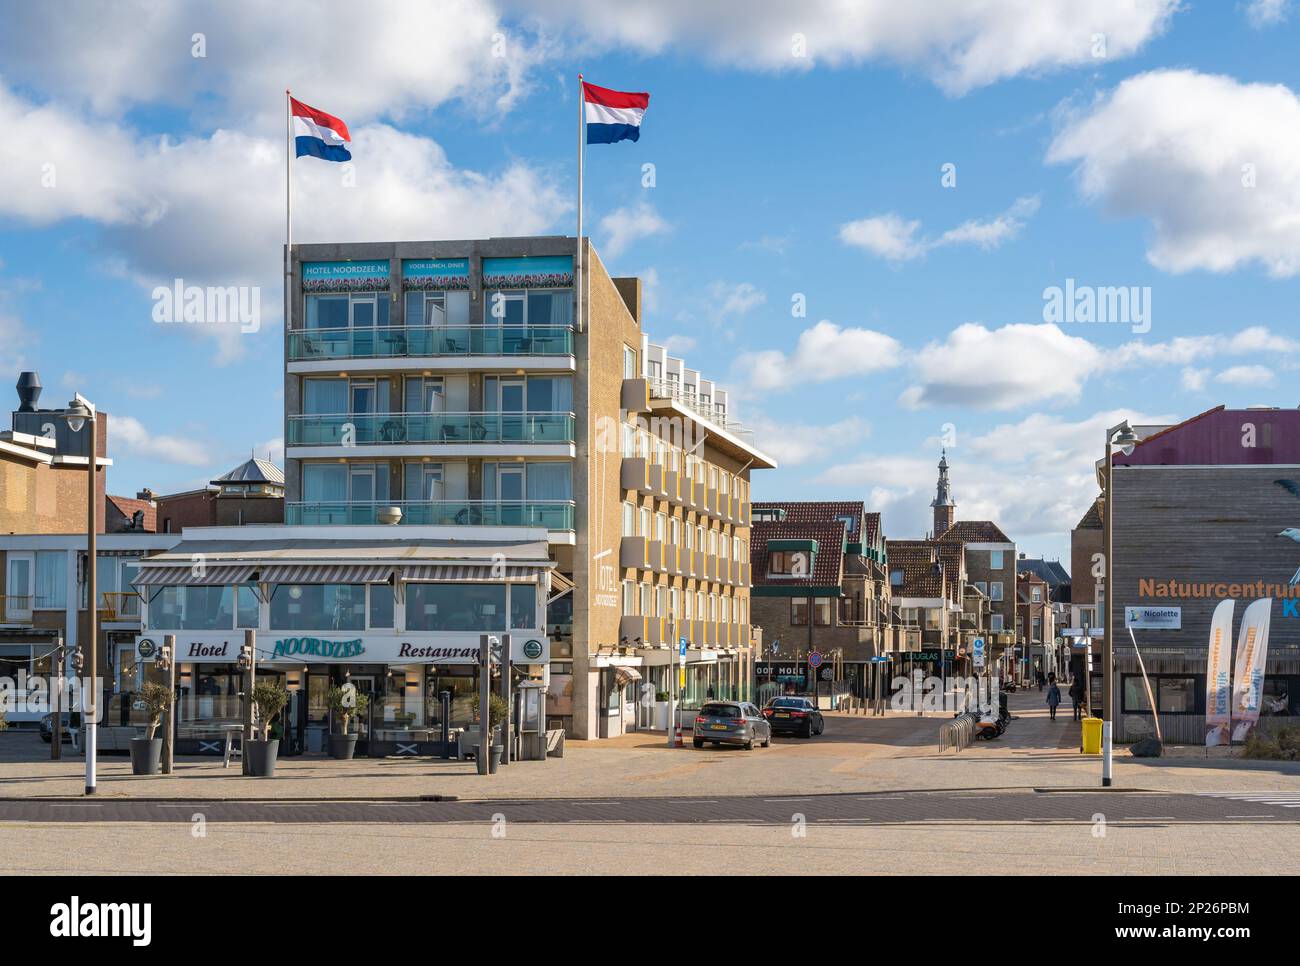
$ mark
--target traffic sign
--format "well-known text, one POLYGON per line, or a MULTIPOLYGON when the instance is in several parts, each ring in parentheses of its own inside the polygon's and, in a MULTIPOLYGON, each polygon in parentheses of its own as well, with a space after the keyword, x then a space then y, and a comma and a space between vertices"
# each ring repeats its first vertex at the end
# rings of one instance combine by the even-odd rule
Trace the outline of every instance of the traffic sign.
POLYGON ((823 662, 822 655, 817 651, 810 651, 808 658, 808 663, 813 669, 820 667, 823 662))
POLYGON ((685 659, 688 647, 688 640, 682 637, 679 641, 679 656, 685 659))
POLYGON ((985 640, 981 637, 977 637, 972 640, 973 662, 975 668, 982 668, 985 664, 985 640))

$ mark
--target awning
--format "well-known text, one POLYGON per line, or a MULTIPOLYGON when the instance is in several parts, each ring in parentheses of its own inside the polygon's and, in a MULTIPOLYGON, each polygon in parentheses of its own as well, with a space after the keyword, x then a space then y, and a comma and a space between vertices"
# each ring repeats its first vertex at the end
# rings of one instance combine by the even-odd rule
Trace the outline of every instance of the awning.
POLYGON ((402 581, 480 582, 510 582, 533 583, 537 582, 539 574, 545 572, 546 567, 530 566, 510 566, 498 567, 487 565, 426 565, 402 567, 401 575, 402 581))
POLYGON ((349 584, 386 582, 395 570, 392 564, 334 564, 326 565, 304 564, 275 564, 260 567, 258 580, 262 583, 289 584, 349 584))
POLYGON ((248 565, 214 565, 203 567, 192 565, 177 566, 158 567, 142 566, 132 582, 133 586, 163 587, 170 586, 220 586, 247 583, 255 568, 248 565))
POLYGON ((616 687, 623 687, 631 681, 637 681, 642 679, 642 676, 637 668, 628 666, 618 666, 615 670, 615 681, 616 687))

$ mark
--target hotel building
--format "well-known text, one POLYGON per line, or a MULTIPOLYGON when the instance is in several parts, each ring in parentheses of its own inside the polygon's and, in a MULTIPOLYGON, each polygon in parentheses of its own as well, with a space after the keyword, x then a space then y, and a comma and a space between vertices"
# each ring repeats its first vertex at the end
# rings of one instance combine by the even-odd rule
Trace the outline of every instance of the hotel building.
POLYGON ((671 649, 685 641, 686 698, 744 693, 752 678, 749 590, 750 473, 773 465, 737 423, 725 393, 643 333, 639 279, 609 277, 594 249, 585 245, 582 293, 575 293, 574 239, 559 236, 428 242, 301 245, 292 247, 292 309, 285 335, 285 526, 189 529, 175 551, 145 568, 147 635, 199 639, 188 614, 208 613, 217 625, 201 631, 224 639, 256 621, 260 659, 297 693, 306 751, 320 741, 326 689, 346 679, 373 689, 383 729, 409 749, 428 739, 441 690, 454 692, 453 724, 467 723, 479 633, 512 633, 517 673, 548 681, 547 723, 577 738, 599 738, 665 722, 659 693, 667 689, 671 649), (197 552, 206 563, 203 577, 187 576, 183 562, 197 552), (305 637, 318 642, 308 650, 288 643, 305 637))

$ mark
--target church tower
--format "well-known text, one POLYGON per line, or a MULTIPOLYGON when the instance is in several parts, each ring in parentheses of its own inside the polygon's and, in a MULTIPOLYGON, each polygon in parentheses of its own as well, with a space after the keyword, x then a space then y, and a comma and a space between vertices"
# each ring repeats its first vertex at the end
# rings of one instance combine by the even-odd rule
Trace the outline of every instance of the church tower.
POLYGON ((948 468, 945 449, 941 454, 941 458, 938 464, 939 473, 938 478, 936 496, 932 502, 934 527, 933 535, 936 540, 943 535, 953 524, 955 520, 955 504, 952 498, 948 476, 948 468))

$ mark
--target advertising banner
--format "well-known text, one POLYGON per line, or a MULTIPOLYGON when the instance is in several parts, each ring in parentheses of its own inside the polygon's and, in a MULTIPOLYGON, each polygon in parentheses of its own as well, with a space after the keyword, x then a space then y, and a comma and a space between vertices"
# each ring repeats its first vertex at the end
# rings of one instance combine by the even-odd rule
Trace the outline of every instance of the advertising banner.
POLYGON ((469 261, 466 257, 454 259, 407 259, 402 261, 402 280, 403 288, 410 291, 449 290, 465 290, 469 288, 469 261))
POLYGON ((1244 742, 1257 724, 1262 702, 1264 672, 1273 598, 1263 598, 1253 602, 1245 609, 1238 637, 1232 707, 1232 741, 1244 742))
POLYGON ((387 260, 359 261, 304 262, 301 269, 302 289, 306 292, 334 292, 381 291, 389 288, 390 266, 387 260))
POLYGON ((1222 601, 1217 605, 1212 618, 1208 644, 1206 686, 1206 730, 1205 745, 1209 747, 1228 744, 1230 736, 1231 680, 1230 676, 1232 624, 1235 602, 1231 599, 1222 601))

